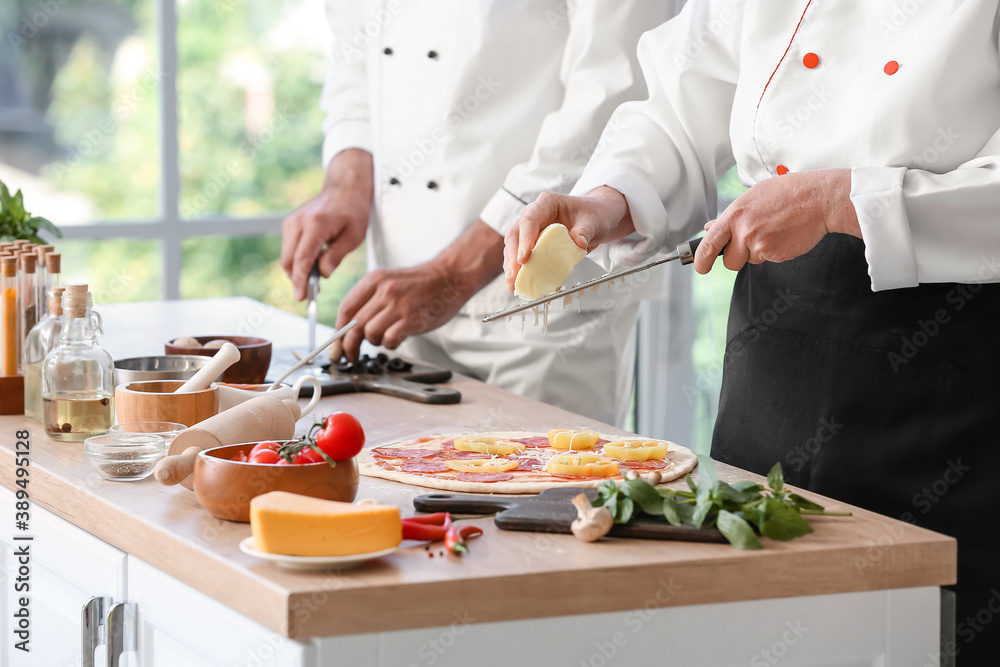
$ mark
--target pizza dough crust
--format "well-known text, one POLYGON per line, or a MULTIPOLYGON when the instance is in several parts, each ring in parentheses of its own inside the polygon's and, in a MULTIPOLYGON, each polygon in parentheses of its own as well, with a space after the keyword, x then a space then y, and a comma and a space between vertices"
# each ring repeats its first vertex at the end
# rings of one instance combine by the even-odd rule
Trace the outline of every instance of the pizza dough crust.
MULTIPOLYGON (((365 449, 357 458, 359 472, 363 475, 411 485, 446 491, 464 493, 507 494, 536 494, 547 489, 567 487, 586 488, 597 488, 605 480, 588 480, 572 481, 554 480, 546 481, 542 480, 518 483, 513 481, 497 482, 474 482, 436 477, 384 469, 374 461, 370 449, 365 449)), ((673 465, 656 471, 661 474, 661 485, 682 477, 692 471, 697 465, 697 457, 691 450, 667 441, 670 446, 667 458, 673 465)), ((476 434, 460 434, 436 437, 424 442, 407 441, 381 445, 377 448, 396 447, 407 449, 439 449, 442 443, 463 435, 474 435, 510 439, 545 436, 545 434, 526 432, 491 432, 476 434)), ((624 439, 622 437, 601 435, 601 439, 608 440, 624 439)), ((552 449, 553 453, 565 453, 565 451, 552 449)))

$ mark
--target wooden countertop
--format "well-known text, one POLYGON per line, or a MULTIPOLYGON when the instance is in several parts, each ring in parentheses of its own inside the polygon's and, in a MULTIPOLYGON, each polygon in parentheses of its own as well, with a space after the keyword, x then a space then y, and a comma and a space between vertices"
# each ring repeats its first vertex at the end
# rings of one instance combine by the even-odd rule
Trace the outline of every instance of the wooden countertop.
MULTIPOLYGON (((237 544, 251 533, 249 525, 216 520, 198 505, 191 490, 161 486, 152 479, 130 483, 103 481, 84 456, 81 445, 47 440, 37 423, 15 416, 0 418, 0 484, 13 488, 15 430, 27 428, 31 433, 31 501, 285 636, 303 638, 450 625, 459 618, 481 622, 633 609, 947 584, 955 582, 956 542, 950 538, 808 493, 832 509, 851 509, 854 518, 812 517, 815 533, 785 544, 766 540, 763 551, 739 551, 727 545, 616 539, 588 545, 570 536, 498 531, 488 517, 474 520, 486 530, 464 558, 430 558, 420 545, 344 573, 296 573, 241 553, 237 544)), ((496 430, 545 430, 555 427, 590 427, 609 432, 621 432, 584 417, 510 394, 465 377, 456 377, 452 385, 463 393, 463 402, 453 406, 426 406, 370 393, 323 398, 316 412, 348 411, 360 417, 372 446, 425 435, 496 430)), ((269 338, 279 345, 304 344, 306 329, 303 319, 246 298, 100 306, 107 334, 102 342, 116 358, 162 353, 163 342, 176 336, 232 332, 269 338)), ((363 477, 358 498, 370 497, 400 505, 406 515, 413 514, 411 498, 428 490, 363 477)), ((757 477, 720 464, 719 476, 727 481, 757 477)))

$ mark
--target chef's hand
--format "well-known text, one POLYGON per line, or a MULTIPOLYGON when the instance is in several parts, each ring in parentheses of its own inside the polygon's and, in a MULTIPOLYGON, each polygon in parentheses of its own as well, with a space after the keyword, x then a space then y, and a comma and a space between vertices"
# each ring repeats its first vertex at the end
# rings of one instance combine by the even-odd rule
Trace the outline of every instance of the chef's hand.
POLYGON ((480 219, 433 260, 423 264, 402 269, 376 269, 365 275, 345 297, 339 308, 336 327, 340 328, 353 319, 359 324, 344 336, 343 354, 352 361, 358 357, 362 340, 394 350, 407 337, 436 329, 449 321, 470 298, 500 273, 503 238, 480 219))
POLYGON ((372 155, 366 151, 358 149, 347 149, 337 154, 330 162, 321 192, 314 198, 305 203, 283 222, 281 264, 293 283, 296 299, 300 301, 306 298, 308 276, 318 256, 320 271, 323 277, 329 277, 346 255, 359 246, 365 237, 372 204, 373 186, 372 155))
POLYGON ((695 270, 703 274, 710 270, 721 249, 725 247, 724 266, 736 272, 747 263, 781 262, 796 258, 810 251, 828 233, 845 233, 862 237, 855 210, 850 199, 851 173, 850 169, 825 169, 788 174, 768 179, 753 186, 733 202, 719 218, 704 225, 707 232, 697 249, 694 264, 695 270))
POLYGON ((551 224, 560 223, 567 227, 571 237, 580 248, 590 251, 602 243, 621 238, 633 232, 634 228, 625 197, 619 192, 607 186, 602 186, 581 197, 544 192, 532 203, 525 207, 521 217, 505 236, 504 268, 508 290, 513 292, 515 279, 520 269, 528 260, 541 231, 551 224))

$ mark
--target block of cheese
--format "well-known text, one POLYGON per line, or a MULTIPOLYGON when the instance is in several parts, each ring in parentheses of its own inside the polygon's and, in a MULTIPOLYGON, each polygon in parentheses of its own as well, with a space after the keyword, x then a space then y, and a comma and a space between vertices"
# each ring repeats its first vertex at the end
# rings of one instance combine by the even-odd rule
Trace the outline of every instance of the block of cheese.
POLYGON ((561 224, 554 224, 545 228, 539 236, 529 259, 520 269, 515 280, 515 294, 528 299, 535 299, 554 293, 566 281, 573 269, 586 256, 586 250, 582 249, 572 240, 566 227, 561 224))
POLYGON ((402 529, 399 507, 377 504, 356 504, 319 499, 280 491, 273 491, 251 499, 250 520, 255 548, 262 552, 298 556, 348 556, 375 552, 399 546, 402 539, 402 529))

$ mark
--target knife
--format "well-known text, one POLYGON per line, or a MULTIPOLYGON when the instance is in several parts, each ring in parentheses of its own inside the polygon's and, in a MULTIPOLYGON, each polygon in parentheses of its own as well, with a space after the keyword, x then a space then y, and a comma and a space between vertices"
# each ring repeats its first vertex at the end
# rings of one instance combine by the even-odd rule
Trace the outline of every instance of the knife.
POLYGON ((483 318, 483 323, 489 323, 516 313, 535 308, 536 306, 567 297, 575 293, 580 292, 592 287, 649 269, 674 260, 680 260, 681 265, 693 263, 696 250, 703 237, 699 237, 678 245, 675 250, 670 252, 661 258, 643 265, 619 270, 567 289, 562 288, 550 295, 525 302, 513 307, 494 313, 483 318))
POLYGON ((318 258, 312 268, 309 275, 307 285, 307 307, 308 329, 308 349, 312 350, 316 348, 317 308, 317 300, 320 289, 320 277, 321 277, 318 258))

